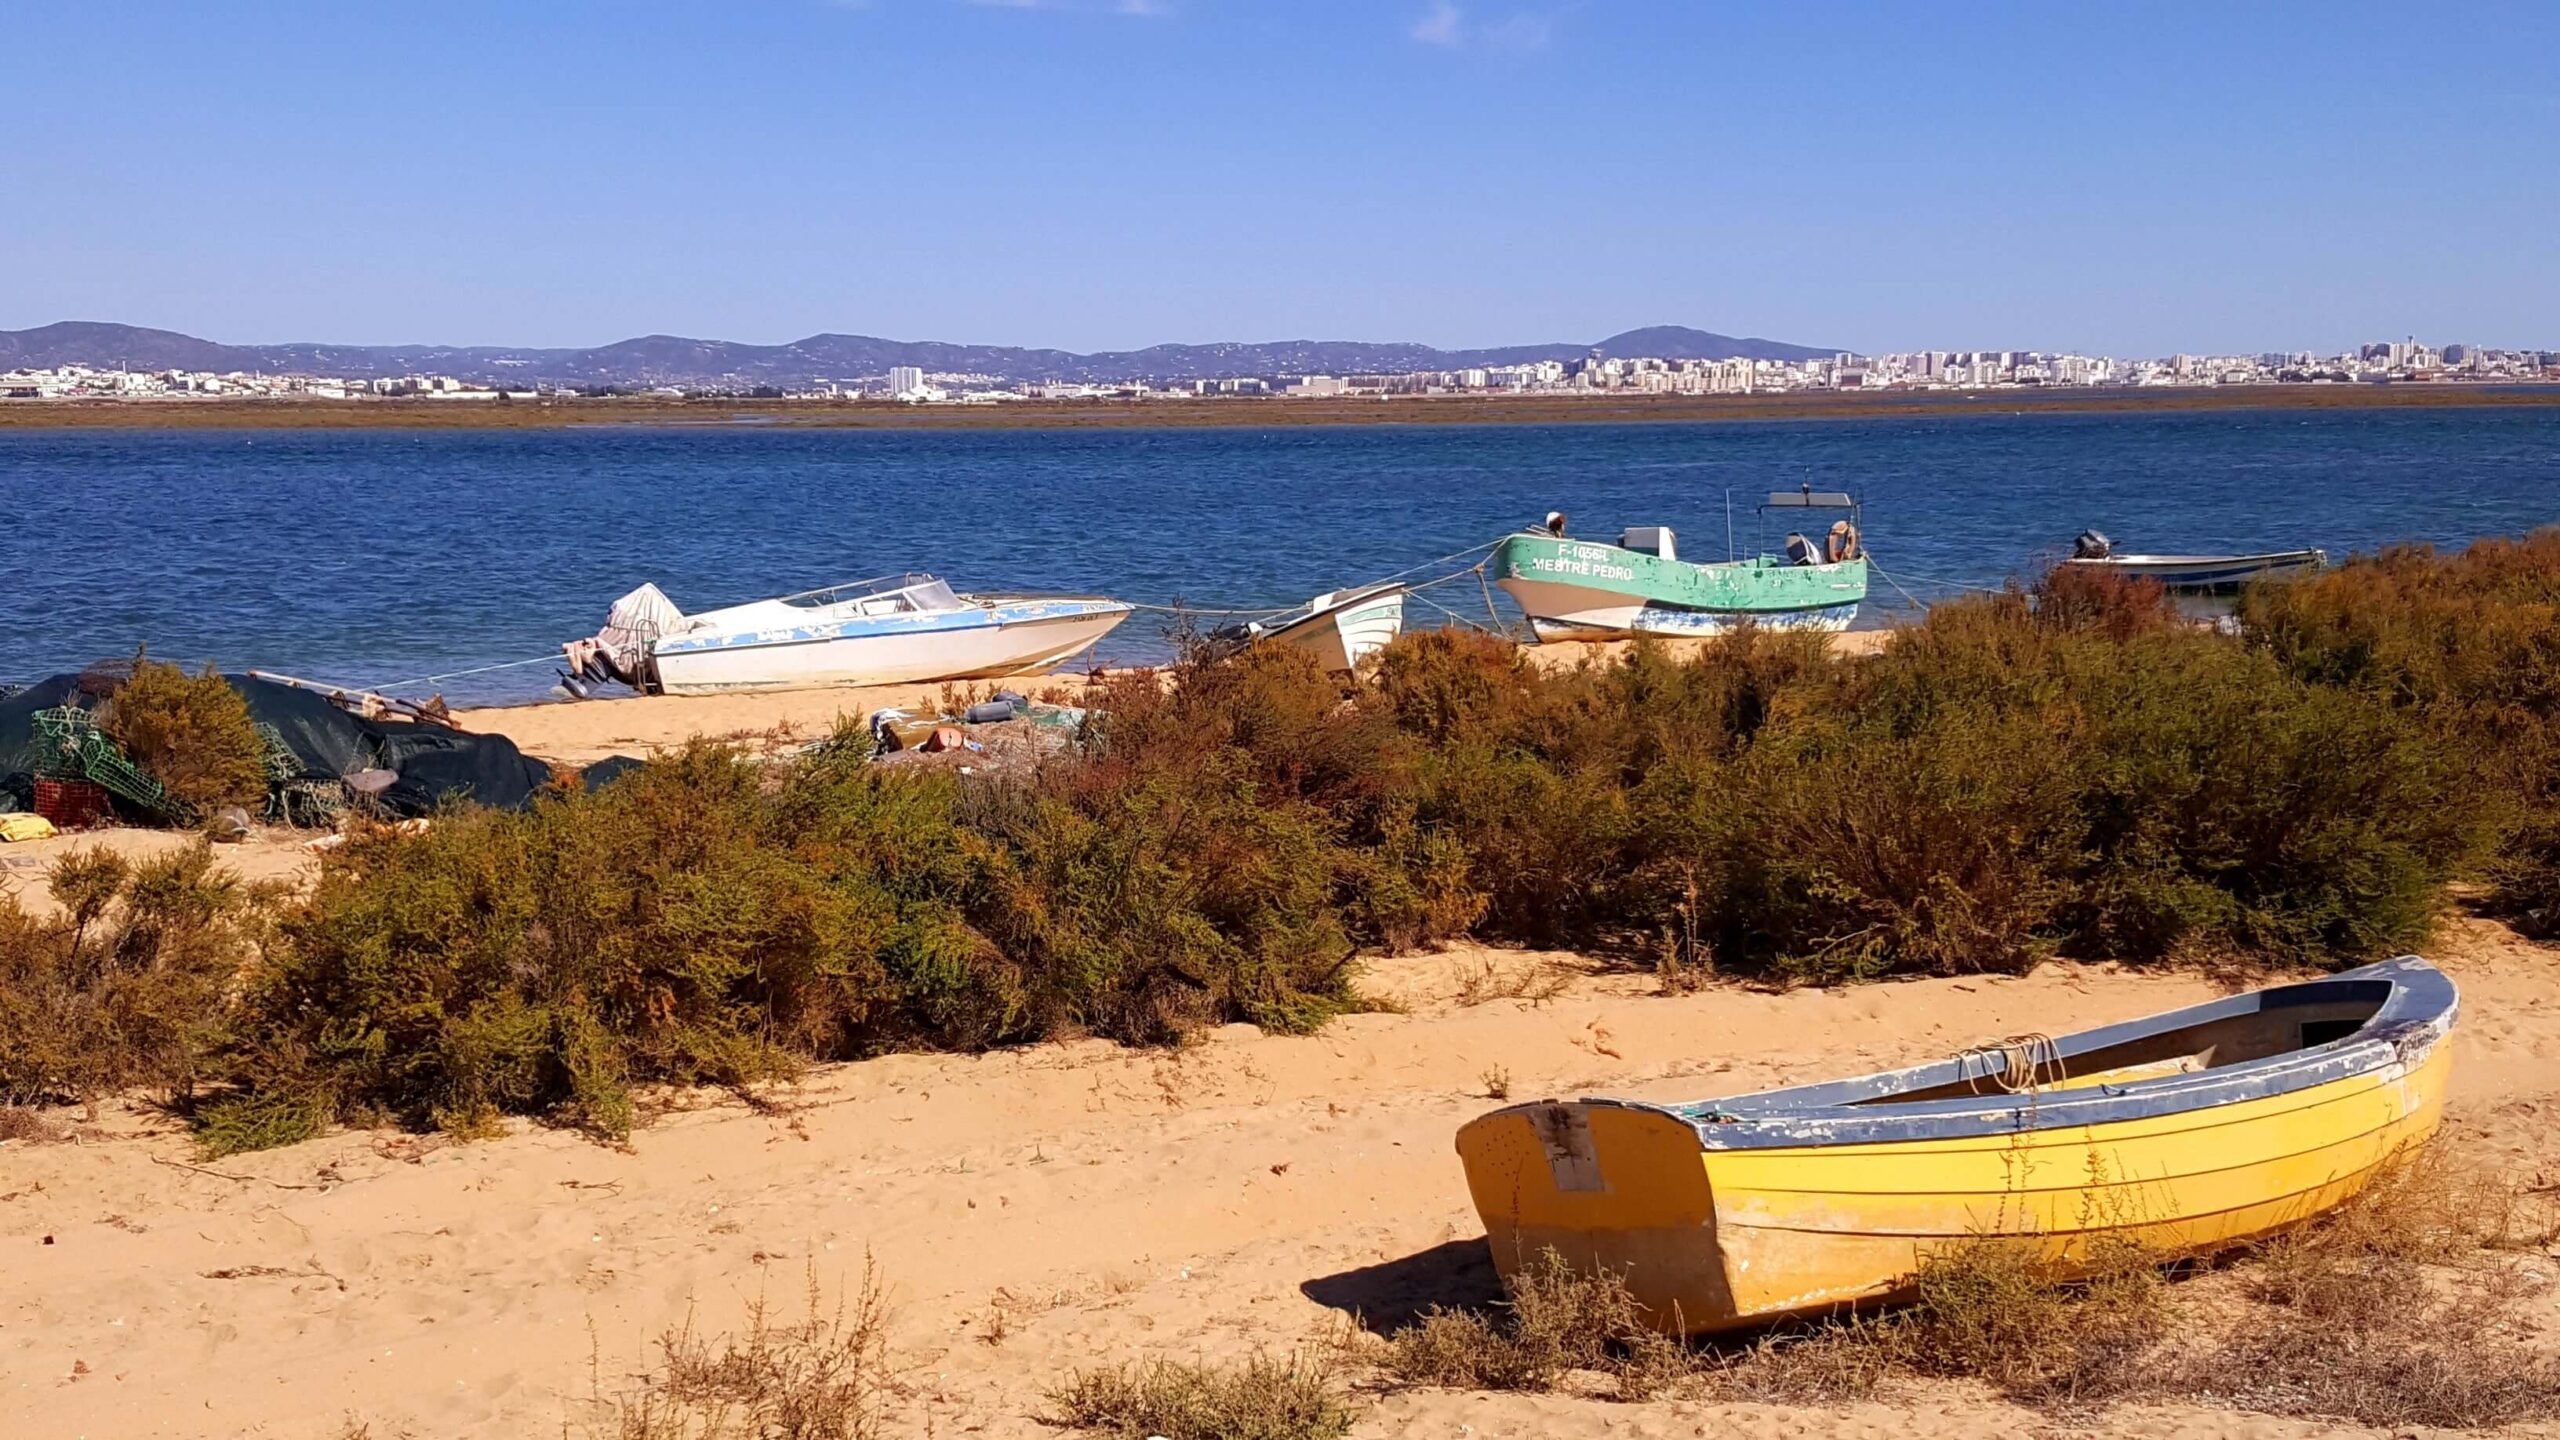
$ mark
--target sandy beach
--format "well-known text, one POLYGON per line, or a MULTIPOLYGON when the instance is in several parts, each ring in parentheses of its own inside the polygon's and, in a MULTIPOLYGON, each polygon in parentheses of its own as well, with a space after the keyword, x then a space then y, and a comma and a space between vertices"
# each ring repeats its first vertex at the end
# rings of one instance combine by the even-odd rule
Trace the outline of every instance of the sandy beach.
MULTIPOLYGON (((1679 999, 1570 955, 1463 950, 1379 962, 1369 984, 1407 1012, 1350 1017, 1304 1039, 1230 1027, 1183 1051, 1149 1053, 1089 1041, 968 1057, 897 1057, 819 1069, 760 1111, 712 1094, 691 1094, 622 1149, 528 1126, 478 1144, 372 1131, 201 1165, 173 1122, 135 1108, 110 1109, 84 1144, 0 1144, 0 1433, 24 1437, 337 1436, 352 1418, 378 1435, 492 1438, 579 1431, 596 1378, 613 1390, 668 1327, 733 1328, 760 1296, 790 1310, 811 1282, 831 1304, 872 1256, 892 1298, 899 1433, 1037 1437, 1044 1391, 1074 1368, 1150 1356, 1222 1358, 1329 1342, 1358 1314, 1384 1326, 1426 1303, 1483 1300, 1492 1283, 1450 1135, 1486 1107, 1487 1070, 1507 1068, 1514 1095, 1616 1093, 1669 1099, 1753 1088, 1946 1053, 1986 1036, 2129 1017, 2217 993, 2205 978, 2055 964, 2023 979, 1972 978, 1778 994, 1725 986, 1679 999), (1549 998, 1482 998, 1528 970, 1548 975, 1549 998)), ((2549 1119, 2560 1098, 2560 976, 2551 953, 2486 922, 2455 921, 2435 954, 2466 990, 2449 1138, 2521 1182, 2560 1171, 2549 1119)), ((2042 1434, 2041 1419, 1952 1384, 1911 1403, 1808 1410, 1426 1391, 1385 1396, 1357 1435, 2042 1434)), ((2115 1413, 2106 1431, 2157 1436, 2387 1433, 2177 1408, 2115 1413)))
MULTIPOLYGON (((1152 1357, 1219 1360, 1340 1343, 1358 1327, 1390 1328, 1425 1305, 1480 1303, 1497 1292, 1451 1142, 1457 1126, 1508 1095, 1702 1097, 1911 1062, 2009 1033, 2074 1031, 2234 989, 2197 974, 2052 963, 2023 978, 1977 977, 1786 992, 1726 984, 1684 997, 1582 955, 1463 947, 1371 962, 1363 986, 1400 1012, 1350 1016, 1302 1039, 1230 1025, 1181 1050, 1133 1050, 1097 1040, 824 1066, 750 1104, 715 1090, 668 1094, 626 1147, 520 1122, 481 1142, 370 1130, 204 1163, 177 1120, 139 1103, 110 1104, 69 1143, 0 1142, 0 1435, 35 1437, 257 1437, 579 1435, 672 1327, 732 1331, 760 1298, 793 1317, 810 1287, 830 1306, 859 1282, 868 1255, 891 1300, 896 1434, 1041 1436, 1046 1391, 1078 1368, 1152 1357)), ((2449 1140, 2520 1188, 2560 1178, 2560 967, 2553 951, 2486 920, 2454 918, 2429 953, 2465 987, 2449 1140)), ((1381 1394, 1354 1433, 1363 1436, 2042 1434, 2050 1421, 1964 1384, 1932 1383, 1894 1402, 1807 1409, 1422 1390, 1381 1394)), ((463 722, 570 764, 710 736, 779 750, 883 704, 936 707, 939 686, 758 696, 597 701, 465 712, 463 722)), ((2154 1436, 2400 1434, 2178 1407, 2111 1411, 2106 1430, 2154 1436)), ((147 854, 185 838, 125 829, 10 847, 4 881, 40 909, 48 903, 36 865, 83 843, 147 854)), ((243 878, 293 880, 317 866, 304 834, 277 830, 220 852, 243 878)), ((1538 663, 1573 664, 1589 647, 1553 646, 1538 663)), ((2533 1302, 2560 1334, 2560 1301, 2533 1302)), ((1074 679, 1036 682, 1072 702, 1074 679)))

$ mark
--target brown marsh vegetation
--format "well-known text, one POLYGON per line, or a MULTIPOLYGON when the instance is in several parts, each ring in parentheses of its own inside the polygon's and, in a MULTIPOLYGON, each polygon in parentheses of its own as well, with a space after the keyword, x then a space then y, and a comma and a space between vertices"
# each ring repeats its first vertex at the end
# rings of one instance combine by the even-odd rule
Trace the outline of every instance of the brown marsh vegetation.
POLYGON ((595 792, 550 794, 523 814, 454 808, 420 833, 362 829, 297 896, 233 886, 201 855, 128 870, 95 855, 65 861, 54 881, 67 913, 42 919, 0 901, 0 1100, 39 1105, 146 1084, 195 1117, 214 1150, 289 1142, 336 1120, 479 1131, 512 1114, 624 1135, 646 1084, 758 1085, 807 1063, 905 1050, 973 1050, 1075 1034, 1165 1045, 1222 1022, 1300 1033, 1361 1005, 1358 956, 1460 939, 1580 948, 1688 987, 1717 974, 1789 983, 2024 970, 2048 955, 2158 962, 2356 963, 2419 946, 2459 878, 2537 927, 2560 905, 2560 534, 2440 556, 2400 551, 2249 601, 2239 636, 2179 624, 2155 588, 2073 576, 1940 607, 1876 656, 1834 657, 1817 637, 1745 634, 1683 661, 1644 645, 1617 661, 1545 671, 1503 641, 1451 631, 1406 636, 1354 684, 1280 649, 1115 681, 1076 747, 1027 774, 971 777, 871 767, 852 742, 769 763, 702 741, 595 792))

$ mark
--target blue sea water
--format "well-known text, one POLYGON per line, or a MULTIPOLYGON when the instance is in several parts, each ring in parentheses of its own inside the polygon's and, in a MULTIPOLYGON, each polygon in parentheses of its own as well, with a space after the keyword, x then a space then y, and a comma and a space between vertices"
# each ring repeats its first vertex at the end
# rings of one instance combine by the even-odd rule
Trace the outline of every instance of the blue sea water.
MULTIPOLYGON (((1723 557, 1728 493, 1744 549, 1760 494, 1805 483, 1858 493, 1878 566, 1924 600, 2024 573, 2093 524, 2130 551, 2192 551, 2323 546, 2335 555, 2407 539, 2451 545, 2560 520, 2560 410, 2540 407, 1754 422, 1155 430, 822 430, 768 426, 479 432, 313 431, 0 431, 0 681, 21 680, 132 652, 358 683, 388 682, 543 655, 561 640, 592 633, 611 599, 648 580, 692 610, 903 569, 932 569, 961 587, 1087 590, 1145 602, 1259 609, 1405 569, 1565 509, 1577 534, 1613 538, 1625 524, 1671 523, 1688 559, 1723 557)), ((548 666, 534 665, 445 682, 455 699, 531 698, 553 684, 548 666)), ((1148 659, 1164 644, 1155 617, 1140 617, 1107 642, 1109 658, 1148 659)), ((1485 601, 1472 582, 1431 592, 1454 609, 1481 618, 1485 601)), ((1880 583, 1868 621, 1901 602, 1880 583)))

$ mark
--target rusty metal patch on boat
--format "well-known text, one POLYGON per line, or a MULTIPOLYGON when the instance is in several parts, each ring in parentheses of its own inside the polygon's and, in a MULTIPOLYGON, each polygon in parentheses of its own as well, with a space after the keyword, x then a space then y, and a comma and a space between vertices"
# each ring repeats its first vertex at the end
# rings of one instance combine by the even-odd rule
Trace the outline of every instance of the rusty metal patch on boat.
POLYGON ((1596 1192, 1604 1189, 1586 1110, 1561 1104, 1548 1104, 1533 1108, 1530 1119, 1546 1153, 1555 1187, 1559 1192, 1596 1192))

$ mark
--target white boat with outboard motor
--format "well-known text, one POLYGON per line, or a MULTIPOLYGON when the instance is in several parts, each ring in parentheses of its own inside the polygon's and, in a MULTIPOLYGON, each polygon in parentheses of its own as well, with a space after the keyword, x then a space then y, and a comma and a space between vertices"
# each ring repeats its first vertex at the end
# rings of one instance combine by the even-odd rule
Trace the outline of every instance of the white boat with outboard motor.
POLYGON ((1318 594, 1300 609, 1219 630, 1211 639, 1224 653, 1254 645, 1283 645, 1309 650, 1329 672, 1349 672, 1364 658, 1391 643, 1401 633, 1407 587, 1396 581, 1318 594))
POLYGON ((842 584, 687 616, 655 585, 645 585, 616 601, 597 637, 565 644, 573 692, 583 682, 619 682, 646 693, 682 695, 746 690, 933 682, 1043 673, 1090 649, 1133 612, 1128 604, 1098 596, 959 593, 931 574, 907 573, 842 584))
POLYGON ((2074 539, 2073 554, 2062 563, 2074 567, 2157 581, 2169 590, 2187 593, 2223 593, 2237 590, 2254 580, 2288 580, 2316 573, 2326 565, 2326 551, 2314 548, 2253 553, 2208 555, 2117 554, 2108 536, 2089 529, 2074 539))

